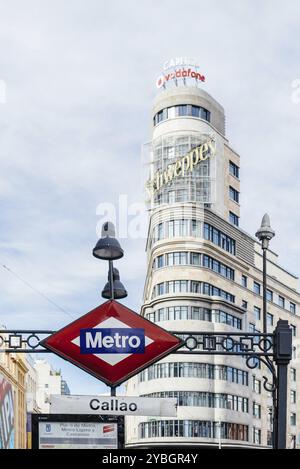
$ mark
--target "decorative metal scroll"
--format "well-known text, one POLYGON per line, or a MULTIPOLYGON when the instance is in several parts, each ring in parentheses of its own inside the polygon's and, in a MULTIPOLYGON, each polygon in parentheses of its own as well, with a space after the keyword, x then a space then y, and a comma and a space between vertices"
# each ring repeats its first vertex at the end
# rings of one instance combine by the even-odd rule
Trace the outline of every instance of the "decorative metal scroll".
POLYGON ((0 352, 13 353, 50 353, 46 349, 40 346, 40 342, 48 336, 54 333, 54 331, 44 330, 0 330, 0 352))
POLYGON ((202 355, 206 355, 211 353, 215 355, 237 355, 246 357, 250 360, 251 358, 268 357, 273 357, 274 353, 273 344, 273 334, 253 333, 243 333, 205 332, 201 333, 189 332, 171 332, 175 335, 183 340, 183 347, 176 351, 177 354, 190 353, 202 355))

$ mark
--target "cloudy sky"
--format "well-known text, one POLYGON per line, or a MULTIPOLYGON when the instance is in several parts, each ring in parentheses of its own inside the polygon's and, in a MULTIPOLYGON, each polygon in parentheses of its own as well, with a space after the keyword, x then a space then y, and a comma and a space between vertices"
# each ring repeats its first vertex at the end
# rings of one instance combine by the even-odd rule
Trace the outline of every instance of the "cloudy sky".
MULTIPOLYGON (((242 210, 241 227, 253 235, 260 223, 263 214, 268 211, 277 234, 271 246, 280 256, 280 263, 293 272, 299 273, 300 244, 298 240, 300 189, 299 185, 300 111, 299 29, 300 5, 293 0, 192 0, 178 1, 96 0, 26 0, 0 0, 0 262, 14 273, 0 266, 0 323, 8 327, 57 329, 101 303, 101 291, 106 279, 108 266, 92 257, 91 251, 97 239, 96 229, 106 204, 114 204, 119 220, 118 194, 126 195, 131 212, 127 217, 130 223, 137 205, 143 202, 141 145, 150 138, 150 108, 156 93, 155 82, 166 59, 178 56, 195 56, 207 81, 203 87, 223 105, 226 111, 227 136, 233 148, 241 155, 242 210), (40 295, 37 291, 51 299, 60 309, 40 295)), ((145 240, 125 237, 121 241, 127 255, 117 264, 130 295, 124 303, 138 311, 141 303, 145 266, 145 240)), ((73 393, 102 392, 108 388, 60 359, 48 356, 54 366, 61 369, 73 393)))

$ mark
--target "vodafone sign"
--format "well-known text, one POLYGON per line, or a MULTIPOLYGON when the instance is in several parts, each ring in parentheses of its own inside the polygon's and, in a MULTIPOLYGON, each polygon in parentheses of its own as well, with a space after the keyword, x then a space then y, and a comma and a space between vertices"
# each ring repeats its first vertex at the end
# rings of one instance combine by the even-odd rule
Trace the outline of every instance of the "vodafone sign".
POLYGON ((197 71, 198 65, 194 59, 187 58, 183 57, 179 57, 165 62, 164 67, 164 73, 157 78, 156 83, 156 87, 159 89, 164 86, 169 82, 173 80, 182 79, 193 79, 197 81, 205 82, 205 76, 197 71))

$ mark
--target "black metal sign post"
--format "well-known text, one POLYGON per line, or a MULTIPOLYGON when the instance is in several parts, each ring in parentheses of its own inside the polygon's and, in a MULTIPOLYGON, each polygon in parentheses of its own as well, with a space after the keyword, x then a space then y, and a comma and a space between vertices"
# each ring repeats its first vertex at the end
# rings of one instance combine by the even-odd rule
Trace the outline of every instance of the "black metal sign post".
MULTIPOLYGON (((231 355, 245 357, 247 366, 251 369, 257 368, 259 362, 265 365, 271 374, 271 383, 268 377, 264 376, 264 389, 272 394, 273 398, 273 449, 286 449, 287 411, 287 381, 288 366, 292 358, 292 331, 287 321, 279 320, 273 333, 249 333, 235 332, 231 333, 213 332, 202 332, 198 334, 194 332, 171 332, 183 340, 183 347, 172 353, 178 354, 209 355, 231 355)), ((50 353, 44 348, 39 344, 45 337, 54 333, 54 331, 38 330, 0 330, 0 352, 11 353, 50 353)))

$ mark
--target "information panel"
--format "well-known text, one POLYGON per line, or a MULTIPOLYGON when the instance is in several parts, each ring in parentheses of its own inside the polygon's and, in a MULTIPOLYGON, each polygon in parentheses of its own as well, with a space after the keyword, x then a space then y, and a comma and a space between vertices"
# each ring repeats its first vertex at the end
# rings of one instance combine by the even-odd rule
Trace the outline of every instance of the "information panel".
POLYGON ((33 448, 38 449, 115 449, 123 447, 123 425, 122 417, 114 418, 109 418, 109 416, 73 415, 55 415, 37 414, 32 416, 33 448))

